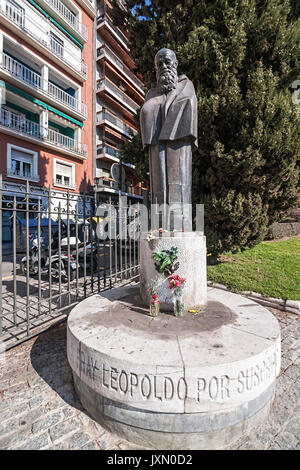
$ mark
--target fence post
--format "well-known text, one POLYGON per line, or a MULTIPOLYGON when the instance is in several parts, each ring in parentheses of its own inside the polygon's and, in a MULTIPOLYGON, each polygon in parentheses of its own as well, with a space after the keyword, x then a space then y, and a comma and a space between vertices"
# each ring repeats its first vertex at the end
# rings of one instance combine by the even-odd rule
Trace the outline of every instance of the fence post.
POLYGON ((29 244, 29 189, 30 191, 28 179, 26 185, 26 195, 25 199, 26 203, 26 223, 25 221, 26 227, 26 314, 27 332, 27 336, 29 336, 30 329, 29 326, 30 321, 29 317, 30 303, 30 283, 29 274, 30 266, 29 251, 30 253, 29 244))
POLYGON ((2 334, 2 318, 3 314, 2 297, 2 248, 2 174, 0 174, 0 288, 1 286, 0 293, 0 337, 2 334))

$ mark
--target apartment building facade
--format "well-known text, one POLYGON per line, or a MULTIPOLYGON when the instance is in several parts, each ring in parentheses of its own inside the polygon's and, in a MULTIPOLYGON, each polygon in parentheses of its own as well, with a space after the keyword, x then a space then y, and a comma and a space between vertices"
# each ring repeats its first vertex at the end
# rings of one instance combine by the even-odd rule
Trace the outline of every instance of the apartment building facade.
MULTIPOLYGON (((133 165, 121 162, 119 150, 121 143, 131 138, 137 131, 134 118, 137 110, 143 103, 145 94, 142 81, 133 71, 135 65, 128 47, 128 37, 125 29, 116 27, 113 23, 111 15, 112 6, 108 0, 97 0, 96 50, 95 57, 96 66, 95 70, 96 74, 96 143, 95 186, 98 204, 117 201, 120 195, 129 199, 132 203, 143 200, 146 196, 147 190, 144 183, 138 180, 133 165)), ((119 5, 123 5, 121 0, 119 5)))
POLYGON ((9 201, 12 197, 14 189, 29 181, 37 196, 42 193, 42 188, 50 188, 58 194, 68 191, 75 195, 91 191, 93 186, 94 138, 93 96, 94 82, 94 22, 96 15, 94 0, 0 0, 0 172, 5 182, 3 193, 3 243, 11 236, 9 224, 9 210, 5 216, 5 193, 9 201))

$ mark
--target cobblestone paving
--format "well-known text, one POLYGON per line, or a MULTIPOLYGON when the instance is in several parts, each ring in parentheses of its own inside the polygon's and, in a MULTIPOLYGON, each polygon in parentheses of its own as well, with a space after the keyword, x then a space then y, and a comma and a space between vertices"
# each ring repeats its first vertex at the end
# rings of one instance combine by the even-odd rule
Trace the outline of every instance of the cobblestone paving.
MULTIPOLYGON (((71 372, 66 355, 66 324, 64 323, 19 346, 0 355, 0 449, 76 449, 135 450, 141 448, 127 442, 108 432, 87 415, 76 396, 74 391, 71 372)), ((268 420, 246 439, 235 445, 234 449, 300 449, 300 412, 299 408, 300 360, 300 316, 279 311, 274 309, 272 311, 280 322, 282 335, 282 366, 280 375, 277 380, 276 394, 268 420)))

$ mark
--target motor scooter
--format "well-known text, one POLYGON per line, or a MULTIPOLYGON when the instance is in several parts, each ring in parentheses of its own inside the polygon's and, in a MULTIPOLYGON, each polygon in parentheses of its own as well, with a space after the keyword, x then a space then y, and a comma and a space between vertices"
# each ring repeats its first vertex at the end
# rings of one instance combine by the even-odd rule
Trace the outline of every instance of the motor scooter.
MULTIPOLYGON (((61 278, 62 282, 67 282, 70 277, 70 281, 74 280, 76 276, 77 263, 72 254, 68 255, 64 250, 59 253, 58 249, 51 249, 51 263, 49 257, 49 250, 42 236, 40 239, 36 238, 32 239, 32 247, 30 251, 28 262, 27 261, 27 256, 22 258, 20 266, 23 274, 27 275, 27 264, 29 269, 29 275, 33 276, 38 274, 40 269, 40 274, 49 274, 49 270, 51 270, 51 276, 57 279, 61 278)), ((64 247, 66 240, 62 238, 61 243, 64 247)))

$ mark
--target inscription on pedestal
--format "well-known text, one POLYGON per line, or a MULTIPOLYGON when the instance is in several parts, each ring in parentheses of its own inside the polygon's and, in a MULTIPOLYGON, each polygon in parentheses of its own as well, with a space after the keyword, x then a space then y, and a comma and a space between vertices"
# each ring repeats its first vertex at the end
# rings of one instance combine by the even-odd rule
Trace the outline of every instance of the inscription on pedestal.
POLYGON ((227 374, 197 377, 189 380, 184 377, 171 377, 167 375, 140 374, 111 366, 107 363, 99 364, 96 359, 80 350, 78 352, 79 367, 80 373, 85 375, 94 382, 97 378, 103 388, 110 392, 120 397, 125 396, 129 398, 155 401, 184 400, 188 397, 193 399, 199 403, 204 400, 225 402, 235 397, 251 391, 267 382, 272 382, 276 376, 276 372, 277 356, 275 351, 264 359, 253 366, 238 371, 234 377, 227 374))

